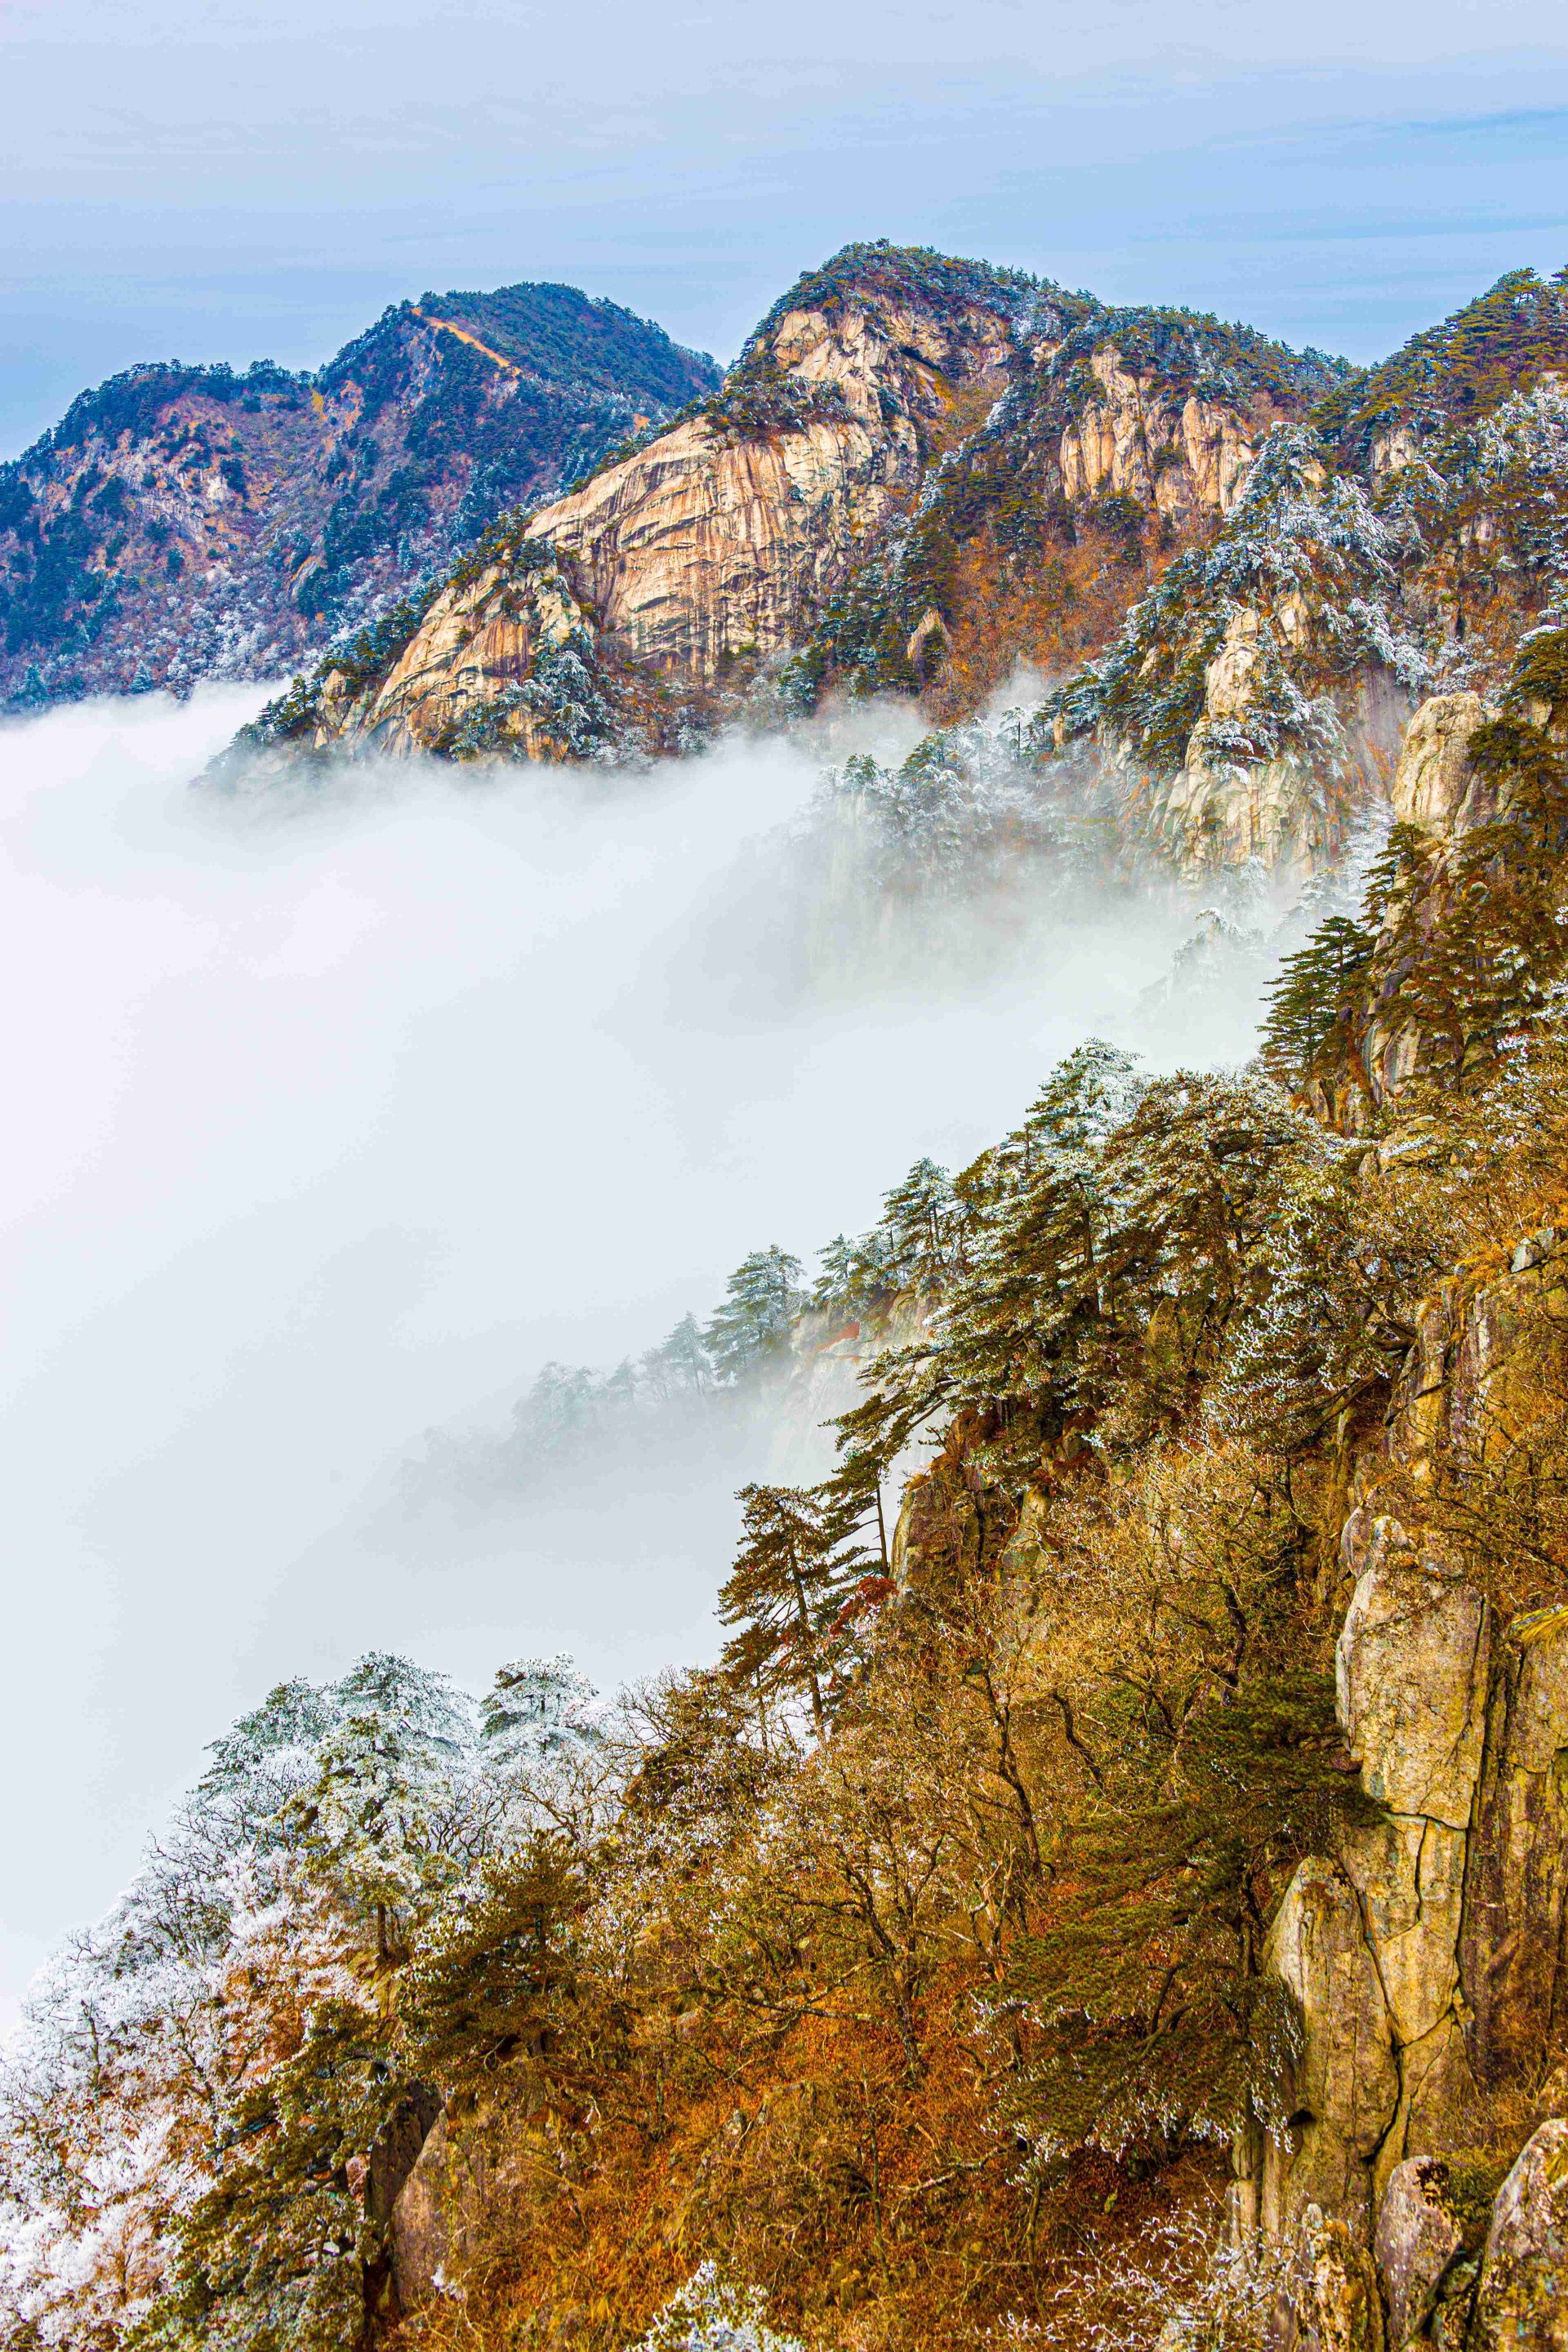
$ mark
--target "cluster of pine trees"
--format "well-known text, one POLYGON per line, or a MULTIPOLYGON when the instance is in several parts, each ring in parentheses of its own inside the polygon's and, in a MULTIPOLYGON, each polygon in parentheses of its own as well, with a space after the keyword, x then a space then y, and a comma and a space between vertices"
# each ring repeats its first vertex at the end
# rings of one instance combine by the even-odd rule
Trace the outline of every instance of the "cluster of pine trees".
POLYGON ((776 1243, 750 1253, 727 1280, 723 1297, 703 1322, 688 1312, 656 1347, 607 1369, 552 1360, 543 1364, 519 1401, 500 1443, 430 1436, 405 1482, 412 1498, 458 1478, 514 1486, 549 1482, 640 1453, 648 1444, 693 1434, 755 1434, 768 1423, 798 1362, 797 1341, 815 1336, 817 1318, 833 1323, 882 1312, 899 1294, 938 1287, 958 1247, 956 1199, 949 1172, 923 1156, 887 1195, 877 1224, 858 1236, 836 1235, 819 1251, 816 1276, 806 1279, 802 1261, 776 1243))

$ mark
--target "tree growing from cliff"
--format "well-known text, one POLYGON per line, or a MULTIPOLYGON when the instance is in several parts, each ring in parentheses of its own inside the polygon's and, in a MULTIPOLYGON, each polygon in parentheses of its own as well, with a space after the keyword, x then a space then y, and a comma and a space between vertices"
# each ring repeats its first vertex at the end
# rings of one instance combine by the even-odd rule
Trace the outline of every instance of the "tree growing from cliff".
POLYGON ((661 1398, 672 1393, 700 1396, 713 1386, 714 1364, 694 1316, 689 1313, 675 1326, 663 1341, 642 1359, 643 1378, 661 1398))
POLYGON ((821 1310, 859 1312, 872 1306, 894 1286, 894 1272, 886 1238, 879 1227, 853 1239, 838 1234, 819 1253, 819 1271, 811 1294, 811 1304, 821 1310))
POLYGON ((1089 2143, 1158 2151, 1190 2135, 1224 2139, 1255 2116, 1278 2126, 1293 2049, 1290 2010, 1265 1967, 1266 1935, 1290 1871, 1307 1852, 1332 1852, 1342 1823, 1373 1815, 1341 1751, 1331 1682, 1300 1657, 1299 1614, 1319 1563, 1316 1531, 1299 1516, 1288 1474, 1267 1454, 1229 1445, 1198 1462, 1179 1447, 1153 1453, 1058 1515, 1044 1608, 1071 1607, 1075 1633, 1054 1645, 1051 1696, 1070 1749, 1059 1819, 1059 1900, 1015 1948, 1009 1983, 1042 2021, 1042 2035, 1009 2097, 1042 2152, 1089 2143))
POLYGON ((1327 918, 1303 947, 1282 961, 1279 977, 1268 997, 1268 1012, 1264 1032, 1264 1052, 1270 1067, 1293 1077, 1311 1074, 1342 1020, 1354 987, 1370 962, 1376 936, 1355 919, 1338 914, 1327 918))

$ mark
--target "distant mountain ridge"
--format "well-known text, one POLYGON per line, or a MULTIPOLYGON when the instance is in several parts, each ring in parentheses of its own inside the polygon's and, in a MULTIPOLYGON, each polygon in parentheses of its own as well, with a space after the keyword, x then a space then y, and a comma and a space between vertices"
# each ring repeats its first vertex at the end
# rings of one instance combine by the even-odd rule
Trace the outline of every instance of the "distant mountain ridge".
POLYGON ((247 740, 247 755, 431 751, 442 756, 565 759, 660 753, 744 709, 753 717, 808 707, 828 690, 921 693, 935 716, 967 716, 1021 657, 1058 667, 1103 649, 1132 603, 1174 556, 1214 537, 1270 432, 1302 419, 1351 373, 1344 363, 1190 311, 1113 310, 1091 295, 972 260, 879 242, 851 245, 801 278, 768 312, 718 391, 619 452, 573 488, 481 543, 438 587, 295 687, 247 740))
POLYGON ((342 629, 364 623, 468 548, 502 513, 567 488, 629 434, 657 424, 719 383, 718 367, 630 311, 563 285, 521 283, 489 292, 429 293, 395 306, 312 374, 258 362, 247 371, 153 362, 81 394, 53 430, 0 469, 0 707, 29 708, 89 693, 187 688, 201 677, 269 677, 311 659, 342 629))
POLYGON ((241 738, 247 762, 421 753, 460 759, 626 760, 682 748, 729 719, 775 723, 835 694, 914 696, 939 728, 907 772, 972 772, 976 754, 962 730, 1024 664, 1039 678, 1017 754, 1036 798, 1084 811, 1107 793, 1119 843, 1144 842, 1180 866, 1331 868, 1362 813, 1385 805, 1405 726, 1424 697, 1499 694, 1528 635, 1568 612, 1568 277, 1515 271, 1369 371, 1188 310, 1130 309, 927 249, 849 246, 775 303, 720 390, 476 548, 447 577, 296 686, 241 738))

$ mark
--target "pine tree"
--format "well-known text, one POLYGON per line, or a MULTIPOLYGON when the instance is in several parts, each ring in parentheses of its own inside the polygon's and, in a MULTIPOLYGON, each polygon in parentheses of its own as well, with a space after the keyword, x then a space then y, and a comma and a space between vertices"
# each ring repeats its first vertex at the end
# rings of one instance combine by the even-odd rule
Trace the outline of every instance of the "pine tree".
POLYGON ((973 1182, 983 1208, 969 1261, 954 1287, 940 1362, 942 1393, 998 1402, 1056 1387, 1064 1411, 1076 1402, 1055 1369, 1071 1351, 1084 1327, 1101 1318, 1109 1306, 1106 1253, 1115 1215, 1105 1164, 1107 1141, 1138 1105, 1141 1087, 1131 1056, 1093 1039, 1054 1070, 1024 1122, 973 1182))
POLYGON ((643 1358, 644 1376, 662 1401, 678 1394, 703 1395, 713 1386, 714 1371, 709 1350, 694 1316, 689 1313, 677 1324, 663 1341, 643 1358))
POLYGON ((351 2159, 365 2160, 404 2093, 384 2021, 353 1999, 322 2000, 311 2010, 300 2046, 241 2095, 228 2123, 219 2177, 181 2220, 169 2282, 147 2320, 131 2336, 135 2352, 197 2352, 197 2347, 244 2347, 244 2352, 349 2352, 364 2340, 367 2271, 380 2247, 349 2172, 351 2159))
POLYGON ((513 1412, 514 1444, 531 1454, 568 1451, 587 1435, 595 1425, 601 1399, 600 1384, 592 1369, 551 1360, 542 1367, 529 1391, 513 1412))
POLYGON ((858 1245, 840 1233, 824 1245, 819 1255, 819 1270, 812 1293, 812 1304, 820 1309, 847 1308, 855 1303, 858 1282, 858 1245))
POLYGON ((1268 1013, 1264 1030, 1263 1055, 1269 1067, 1296 1076, 1313 1072, 1345 1013, 1355 985, 1369 966, 1375 943, 1375 932, 1352 919, 1335 914, 1320 925, 1304 947, 1281 961, 1280 976, 1268 997, 1268 1013))
POLYGON ((1232 1689, 1217 1689, 1177 1714, 1154 1693, 1103 1723, 1097 1784, 1072 1819, 1063 1872, 1072 1895, 1056 1923, 1018 1948, 1009 1989, 1042 2020, 1041 2042, 1014 2096, 1014 2116, 1038 2144, 1060 2149, 1091 2141, 1118 2155, 1129 2147, 1162 2150, 1185 2134, 1223 2139, 1256 2116, 1278 2126, 1295 2029, 1286 1995, 1264 1968, 1267 1930, 1290 1870, 1305 1853, 1331 1851, 1341 1822, 1373 1818, 1376 1810, 1333 1760, 1337 1741, 1332 1687, 1324 1678, 1278 1664, 1232 1689))
POLYGON ((595 1696, 593 1685, 575 1670, 569 1656, 560 1654, 549 1659, 526 1658, 500 1668, 481 1706, 480 1731, 483 1759, 489 1764, 505 1766, 540 1757, 595 1735, 584 1712, 595 1696))
POLYGON ((384 1654, 370 1654, 337 1685, 343 1714, 316 1750, 314 1779, 290 1802, 288 1817, 305 1854, 354 1916, 374 1919, 377 1955, 384 1962, 397 1956, 406 1925, 430 1896, 457 1874, 454 1862, 439 1833, 469 1764, 472 1725, 446 1678, 384 1654))
POLYGON ((930 1291, 938 1290, 958 1260, 963 1219, 948 1171, 927 1157, 922 1157, 885 1197, 879 1233, 884 1239, 890 1269, 900 1286, 930 1291))
POLYGON ((495 2091, 498 2070, 519 2059, 541 2059, 558 2038, 574 1981, 574 1929, 587 1893, 582 1867, 552 1836, 539 1836, 487 1864, 465 1893, 467 1899, 443 1912, 409 1969, 400 1991, 398 2020, 401 2066, 407 2078, 441 2083, 448 2096, 495 2091))
POLYGON ((750 1255, 728 1279, 725 1297, 703 1334, 704 1343, 721 1379, 731 1384, 743 1380, 784 1353, 794 1319, 806 1301, 799 1284, 801 1263, 775 1244, 750 1255))
POLYGON ((723 1663, 739 1680, 805 1691, 819 1738, 826 1731, 830 1683, 837 1661, 835 1625, 850 1591, 870 1564, 850 1517, 822 1491, 751 1485, 739 1491, 745 1537, 719 1600, 721 1621, 743 1629, 726 1647, 723 1663))
POLYGON ((277 1836, 278 1818, 286 1800, 311 1780, 320 1745, 342 1720, 342 1704, 337 1689, 298 1679, 275 1686, 261 1706, 240 1717, 228 1732, 208 1748, 211 1761, 197 1788, 197 1805, 207 1819, 221 1813, 238 1837, 269 1841, 277 1836))
POLYGON ((838 1234, 821 1251, 818 1275, 811 1294, 812 1304, 820 1310, 861 1312, 896 1288, 897 1277, 893 1256, 887 1233, 880 1226, 854 1239, 838 1234))

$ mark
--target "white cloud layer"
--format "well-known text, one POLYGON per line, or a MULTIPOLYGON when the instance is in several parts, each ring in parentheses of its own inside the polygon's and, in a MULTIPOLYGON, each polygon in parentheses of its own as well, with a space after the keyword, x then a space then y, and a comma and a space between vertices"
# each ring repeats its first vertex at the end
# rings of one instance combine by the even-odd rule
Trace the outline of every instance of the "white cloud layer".
POLYGON ((873 1220, 880 1194, 921 1151, 960 1165, 1017 1115, 1047 1066, 1094 1027, 1127 1030, 1132 996, 1165 962, 1186 918, 1174 908, 1040 935, 1011 980, 977 992, 818 1002, 798 985, 782 856, 736 858, 812 792, 810 747, 737 744, 686 767, 616 782, 511 772, 499 781, 382 770, 334 803, 218 806, 185 781, 258 698, 225 688, 181 709, 159 700, 67 709, 0 731, 0 950, 5 961, 3 1195, 8 1703, 0 1715, 0 1779, 7 1789, 0 1901, 13 1982, 47 1939, 102 1906, 205 1741, 280 1675, 333 1671, 368 1646, 400 1648, 481 1683, 502 1656, 569 1648, 599 1683, 711 1649, 710 1598, 726 1565, 733 1465, 682 1465, 584 1513, 524 1511, 434 1530, 385 1508, 389 1467, 432 1425, 501 1413, 547 1357, 604 1363, 654 1342, 689 1307, 704 1313, 745 1251, 776 1240, 801 1253, 873 1220))

